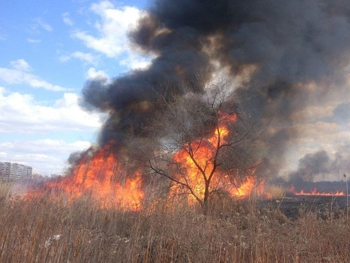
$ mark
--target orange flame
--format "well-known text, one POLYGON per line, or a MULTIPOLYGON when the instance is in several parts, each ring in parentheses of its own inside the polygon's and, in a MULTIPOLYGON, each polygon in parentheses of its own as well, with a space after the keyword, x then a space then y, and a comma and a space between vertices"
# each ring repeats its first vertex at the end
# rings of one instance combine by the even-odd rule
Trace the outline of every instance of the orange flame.
POLYGON ((234 189, 230 192, 231 196, 241 197, 245 197, 251 194, 253 190, 256 190, 256 193, 260 195, 263 193, 264 186, 264 182, 263 180, 257 185, 256 186, 256 181, 253 177, 249 176, 248 178, 247 176, 247 181, 241 184, 239 188, 234 189))
POLYGON ((87 194, 100 205, 101 208, 119 207, 125 210, 139 210, 141 207, 141 203, 144 197, 144 194, 141 188, 142 184, 141 174, 137 171, 133 176, 127 175, 119 169, 117 160, 109 148, 112 146, 113 142, 95 152, 90 161, 86 155, 74 168, 71 175, 62 178, 62 179, 55 182, 50 182, 47 184, 47 188, 53 190, 57 190, 62 193, 67 194, 70 200, 74 200, 87 194))
MULTIPOLYGON (((213 161, 216 157, 218 148, 225 144, 230 133, 226 124, 237 121, 237 116, 219 112, 220 116, 219 121, 220 125, 215 129, 214 133, 211 137, 193 141, 188 143, 178 152, 174 155, 173 159, 180 167, 181 172, 177 174, 177 180, 181 183, 190 187, 193 192, 189 195, 188 200, 189 203, 194 203, 197 197, 203 201, 206 190, 206 181, 208 184, 208 179, 211 178, 207 191, 211 192, 215 189, 222 189, 229 193, 231 197, 245 197, 251 194, 254 189, 259 189, 258 192, 261 193, 263 188, 264 183, 263 181, 258 185, 253 175, 255 171, 252 169, 251 174, 239 185, 236 180, 232 182, 228 176, 218 170, 213 161)), ((180 187, 173 185, 172 195, 180 194, 184 191, 180 187)), ((188 192, 188 189, 183 189, 187 192, 188 192)))
MULTIPOLYGON (((141 174, 137 172, 129 174, 127 170, 123 169, 113 153, 113 146, 114 142, 112 141, 100 149, 94 152, 92 156, 86 154, 79 163, 76 164, 71 174, 56 181, 47 183, 46 187, 50 190, 61 192, 68 195, 70 200, 74 200, 87 194, 103 208, 117 207, 127 210, 138 210, 142 208, 141 204, 144 198, 144 193, 142 189, 142 181, 141 174)), ((239 198, 243 198, 250 195, 254 189, 260 195, 263 191, 265 181, 257 182, 254 175, 255 171, 252 168, 248 175, 241 183, 219 170, 214 161, 217 153, 217 149, 226 143, 230 132, 227 124, 237 121, 237 116, 234 114, 227 114, 223 112, 219 112, 220 117, 219 120, 220 125, 216 128, 211 137, 193 141, 186 144, 181 150, 174 154, 173 159, 181 168, 177 176, 178 182, 188 185, 192 192, 188 197, 189 204, 196 202, 197 198, 203 200, 205 193, 211 192, 217 189, 221 189, 228 193, 231 197, 239 198), (207 182, 210 177, 210 183, 207 182)), ((174 184, 172 190, 171 195, 181 194, 184 190, 178 185, 174 184)))
POLYGON ((346 194, 345 193, 341 191, 331 192, 320 192, 315 188, 309 192, 307 192, 303 190, 299 191, 300 192, 295 191, 295 189, 293 185, 290 188, 289 186, 288 192, 289 192, 296 196, 330 196, 334 197, 339 196, 346 196, 346 194))

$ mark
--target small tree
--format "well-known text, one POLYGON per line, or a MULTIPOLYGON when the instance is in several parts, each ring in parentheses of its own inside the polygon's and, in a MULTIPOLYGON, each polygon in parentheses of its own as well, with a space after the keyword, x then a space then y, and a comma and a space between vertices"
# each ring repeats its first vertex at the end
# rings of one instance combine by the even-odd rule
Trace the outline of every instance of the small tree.
MULTIPOLYGON (((163 105, 161 113, 150 129, 150 134, 153 134, 152 140, 144 140, 141 147, 143 155, 152 174, 168 179, 171 183, 171 191, 176 194, 186 194, 199 203, 206 214, 211 197, 216 193, 223 193, 237 190, 240 184, 246 180, 256 165, 254 154, 254 142, 257 137, 257 129, 249 120, 239 108, 234 100, 228 96, 225 90, 225 85, 218 85, 210 88, 208 92, 201 95, 190 93, 181 97, 174 97, 170 99, 160 95, 159 102, 163 105)), ((140 140, 137 145, 140 146, 140 140)))

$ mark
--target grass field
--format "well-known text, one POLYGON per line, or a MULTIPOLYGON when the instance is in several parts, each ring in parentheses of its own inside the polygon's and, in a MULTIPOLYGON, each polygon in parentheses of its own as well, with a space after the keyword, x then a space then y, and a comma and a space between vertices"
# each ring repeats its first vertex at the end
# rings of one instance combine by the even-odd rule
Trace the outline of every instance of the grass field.
POLYGON ((76 263, 138 262, 142 263, 185 262, 192 263, 257 262, 350 262, 350 229, 344 214, 339 210, 335 216, 326 212, 311 212, 301 208, 299 217, 295 220, 288 219, 276 208, 257 209, 255 202, 226 200, 218 201, 210 211, 209 215, 205 216, 191 208, 181 204, 161 203, 145 205, 142 210, 133 212, 114 209, 99 209, 87 196, 74 202, 68 202, 66 197, 54 198, 49 195, 30 200, 24 200, 11 194, 11 184, 0 184, 0 262, 9 263, 53 262, 76 263))

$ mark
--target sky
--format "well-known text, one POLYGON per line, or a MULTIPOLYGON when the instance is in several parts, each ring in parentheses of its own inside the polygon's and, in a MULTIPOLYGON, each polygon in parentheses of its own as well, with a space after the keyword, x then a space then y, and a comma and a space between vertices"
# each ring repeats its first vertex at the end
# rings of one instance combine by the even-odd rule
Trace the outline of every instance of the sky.
MULTIPOLYGON (((33 167, 34 172, 45 175, 62 174, 67 165, 67 159, 71 153, 84 150, 97 141, 98 133, 107 116, 97 112, 88 112, 80 106, 82 88, 91 80, 98 79, 111 80, 133 70, 147 67, 153 58, 145 57, 132 48, 127 36, 129 31, 135 28, 137 19, 144 14, 149 2, 145 0, 112 1, 86 0, 47 1, 42 0, 31 1, 0 1, 0 160, 26 164, 33 167)), ((304 167, 307 160, 315 160, 314 155, 325 149, 334 159, 338 153, 346 153, 344 159, 350 158, 350 65, 340 71, 346 80, 342 89, 336 88, 326 82, 327 89, 319 89, 328 92, 309 99, 307 106, 295 111, 291 117, 293 129, 298 136, 289 146, 286 161, 285 173, 304 167), (322 102, 314 101, 323 97, 322 102)), ((311 92, 323 84, 307 83, 299 88, 311 92)), ((327 41, 331 39, 328 34, 324 34, 327 41)), ((271 126, 272 134, 275 127, 271 126)))
POLYGON ((0 1, 0 135, 0 161, 8 161, 25 164, 33 167, 34 173, 45 175, 62 174, 67 165, 66 160, 72 152, 84 150, 97 140, 98 132, 106 115, 88 112, 79 106, 82 88, 91 79, 109 79, 119 76, 133 69, 146 67, 150 58, 143 57, 129 47, 127 35, 128 31, 134 27, 137 20, 142 14, 147 4, 145 0, 113 1, 68 0, 64 1, 24 1, 0 1))

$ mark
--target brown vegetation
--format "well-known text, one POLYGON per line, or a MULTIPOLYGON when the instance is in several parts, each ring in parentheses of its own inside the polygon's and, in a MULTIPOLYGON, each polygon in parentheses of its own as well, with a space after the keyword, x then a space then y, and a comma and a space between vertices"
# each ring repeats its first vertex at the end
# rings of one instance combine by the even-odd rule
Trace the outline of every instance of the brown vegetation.
POLYGON ((10 195, 8 185, 0 185, 0 262, 46 262, 83 263, 94 262, 162 262, 206 262, 210 263, 225 262, 350 262, 350 228, 342 214, 336 219, 330 215, 320 217, 318 212, 301 211, 299 218, 293 221, 288 219, 275 208, 257 209, 253 201, 248 200, 239 202, 231 199, 220 200, 207 216, 181 204, 163 203, 148 205, 140 212, 100 209, 87 197, 70 204, 64 196, 54 199, 49 196, 31 200, 26 200, 10 195))

